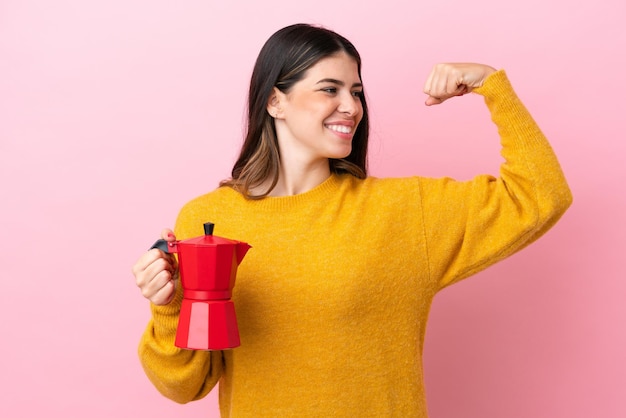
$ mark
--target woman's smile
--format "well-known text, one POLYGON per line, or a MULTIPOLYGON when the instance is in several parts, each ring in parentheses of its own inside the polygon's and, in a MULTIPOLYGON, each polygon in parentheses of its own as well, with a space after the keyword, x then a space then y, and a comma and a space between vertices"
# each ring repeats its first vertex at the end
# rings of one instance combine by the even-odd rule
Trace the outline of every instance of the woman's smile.
POLYGON ((337 133, 344 134, 350 134, 350 138, 352 136, 353 130, 354 122, 332 122, 334 123, 325 124, 325 127, 337 133))

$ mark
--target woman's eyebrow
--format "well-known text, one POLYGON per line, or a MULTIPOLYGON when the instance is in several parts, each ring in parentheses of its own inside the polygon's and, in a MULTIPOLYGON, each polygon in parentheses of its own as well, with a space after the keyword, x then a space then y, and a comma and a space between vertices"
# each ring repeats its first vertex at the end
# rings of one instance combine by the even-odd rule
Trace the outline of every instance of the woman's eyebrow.
MULTIPOLYGON (((341 86, 345 86, 345 82, 344 82, 340 80, 330 78, 326 78, 317 82, 316 84, 329 83, 335 84, 341 86)), ((363 87, 362 83, 354 83, 351 88, 359 87, 363 87)))

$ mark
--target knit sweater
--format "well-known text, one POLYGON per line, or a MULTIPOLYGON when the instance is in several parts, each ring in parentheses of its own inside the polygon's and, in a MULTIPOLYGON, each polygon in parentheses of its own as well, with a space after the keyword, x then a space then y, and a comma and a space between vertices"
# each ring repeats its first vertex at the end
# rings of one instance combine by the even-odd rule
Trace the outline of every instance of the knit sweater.
POLYGON ((554 225, 571 203, 571 194, 558 162, 548 142, 514 92, 503 70, 492 74, 476 93, 483 95, 501 137, 503 162, 499 177, 480 175, 469 181, 418 177, 358 179, 350 175, 334 175, 312 190, 298 195, 249 200, 231 188, 221 187, 184 205, 174 227, 178 240, 203 235, 203 222, 214 222, 216 235, 247 242, 253 246, 239 266, 234 297, 242 346, 228 351, 194 351, 175 348, 174 341, 182 294, 180 288, 174 301, 165 306, 151 306, 152 318, 138 348, 146 374, 163 395, 182 403, 202 398, 219 382, 219 400, 222 417, 427 417, 422 358, 426 322, 433 298, 440 289, 482 270, 528 245, 554 225))

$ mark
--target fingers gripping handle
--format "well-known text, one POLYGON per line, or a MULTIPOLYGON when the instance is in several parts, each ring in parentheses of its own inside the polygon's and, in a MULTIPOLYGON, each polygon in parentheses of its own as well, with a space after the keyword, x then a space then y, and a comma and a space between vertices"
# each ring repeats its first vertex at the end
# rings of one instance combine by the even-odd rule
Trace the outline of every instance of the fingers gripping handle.
POLYGON ((166 254, 173 253, 174 253, 176 248, 175 247, 174 243, 167 243, 169 242, 163 239, 158 239, 149 249, 149 250, 157 248, 158 249, 166 253, 166 254))

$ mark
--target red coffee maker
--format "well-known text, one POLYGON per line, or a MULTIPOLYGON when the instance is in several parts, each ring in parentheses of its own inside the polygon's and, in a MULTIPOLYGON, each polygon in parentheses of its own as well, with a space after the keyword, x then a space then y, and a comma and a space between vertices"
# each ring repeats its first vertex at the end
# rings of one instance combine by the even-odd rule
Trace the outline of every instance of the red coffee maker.
POLYGON ((157 241, 152 248, 158 248, 167 253, 177 253, 181 285, 183 289, 183 297, 175 342, 176 347, 187 349, 206 350, 219 350, 230 349, 240 346, 240 341, 234 305, 231 299, 238 266, 251 246, 246 243, 219 237, 213 235, 214 223, 204 223, 205 235, 181 241, 169 242, 162 240, 157 241))

